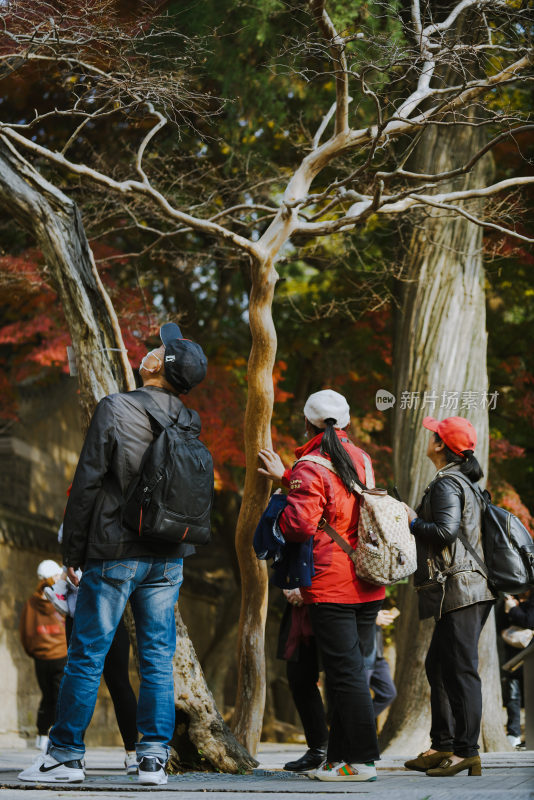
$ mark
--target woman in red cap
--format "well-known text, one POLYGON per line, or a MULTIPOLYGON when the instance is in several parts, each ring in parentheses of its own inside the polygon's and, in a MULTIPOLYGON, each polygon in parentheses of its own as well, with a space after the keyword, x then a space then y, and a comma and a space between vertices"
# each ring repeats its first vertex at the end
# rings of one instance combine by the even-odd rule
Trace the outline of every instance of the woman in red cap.
POLYGON ((414 581, 419 597, 419 613, 421 620, 434 616, 436 623, 425 665, 431 691, 431 748, 405 764, 407 768, 425 772, 431 776, 452 776, 467 769, 469 775, 481 775, 481 766, 478 745, 482 707, 481 686, 478 670, 478 641, 494 600, 485 576, 462 542, 467 541, 483 559, 481 539, 482 509, 475 493, 470 487, 483 477, 483 472, 473 452, 476 445, 476 431, 469 421, 460 417, 450 417, 441 421, 426 416, 422 424, 432 432, 426 453, 438 472, 426 489, 417 511, 408 509, 411 530, 417 541, 418 565, 414 581))

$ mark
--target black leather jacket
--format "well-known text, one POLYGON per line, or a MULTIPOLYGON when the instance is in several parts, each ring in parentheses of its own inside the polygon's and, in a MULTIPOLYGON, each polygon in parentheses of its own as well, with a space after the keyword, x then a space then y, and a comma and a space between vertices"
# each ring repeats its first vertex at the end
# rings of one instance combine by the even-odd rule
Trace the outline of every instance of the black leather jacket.
POLYGON ((416 539, 418 564, 414 579, 419 596, 419 612, 422 619, 434 615, 438 620, 443 613, 480 602, 494 599, 485 576, 480 567, 466 549, 458 537, 459 530, 483 560, 481 537, 482 508, 475 494, 465 483, 465 478, 452 478, 460 469, 458 465, 452 465, 441 469, 427 488, 417 511, 418 517, 413 524, 412 531, 416 539), (432 583, 445 577, 442 596, 433 590, 432 583))
MULTIPOLYGON (((65 566, 82 567, 88 558, 105 559, 132 558, 144 556, 171 557, 185 557, 195 551, 195 546, 148 540, 123 527, 121 523, 122 502, 132 479, 138 473, 144 452, 153 439, 153 433, 147 414, 127 392, 106 396, 97 405, 89 427, 78 463, 65 513, 63 528, 63 557, 65 566)), ((186 416, 188 424, 200 428, 200 420, 197 413, 188 409, 176 395, 156 387, 145 387, 141 390, 149 392, 170 417, 186 416)))

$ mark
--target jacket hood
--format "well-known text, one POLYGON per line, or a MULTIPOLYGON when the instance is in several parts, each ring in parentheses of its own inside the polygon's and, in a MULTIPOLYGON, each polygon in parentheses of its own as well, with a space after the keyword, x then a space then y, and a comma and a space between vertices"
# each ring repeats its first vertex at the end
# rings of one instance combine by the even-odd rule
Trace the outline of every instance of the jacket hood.
POLYGON ((50 602, 43 595, 44 588, 53 584, 53 582, 49 579, 43 579, 38 584, 33 594, 30 599, 30 603, 34 609, 36 609, 40 613, 46 615, 54 613, 54 608, 50 602))

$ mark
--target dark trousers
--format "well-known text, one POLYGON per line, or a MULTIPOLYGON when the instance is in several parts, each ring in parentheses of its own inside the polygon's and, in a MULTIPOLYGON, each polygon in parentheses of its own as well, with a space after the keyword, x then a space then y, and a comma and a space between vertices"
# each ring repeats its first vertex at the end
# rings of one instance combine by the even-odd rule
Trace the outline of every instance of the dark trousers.
POLYGON ((368 683, 368 671, 374 664, 376 653, 376 642, 375 619, 382 604, 381 600, 368 603, 352 604, 317 603, 309 606, 311 622, 322 659, 327 681, 332 698, 332 718, 326 759, 330 762, 364 763, 377 760, 379 756, 374 713, 368 683))
POLYGON ((386 659, 382 657, 377 657, 373 668, 370 673, 370 686, 374 693, 373 704, 374 713, 376 717, 390 705, 396 697, 397 694, 395 685, 392 678, 389 665, 386 659))
POLYGON ((325 748, 328 740, 328 731, 324 706, 318 686, 319 674, 319 666, 317 649, 314 639, 308 646, 302 642, 299 646, 299 656, 297 661, 286 661, 288 684, 303 727, 308 749, 325 748))
MULTIPOLYGON (((103 676, 112 700, 118 725, 124 744, 125 750, 134 751, 138 736, 136 721, 137 701, 129 680, 129 659, 130 645, 128 633, 124 623, 121 619, 104 663, 103 676)), ((67 641, 70 641, 73 624, 72 618, 66 617, 66 624, 67 641)))
POLYGON ((56 707, 60 683, 63 676, 63 672, 67 659, 65 658, 46 660, 34 658, 36 676, 42 695, 37 715, 37 727, 39 735, 48 735, 49 728, 54 724, 56 717, 56 707))
POLYGON ((507 722, 506 731, 508 735, 512 735, 518 737, 521 735, 521 730, 520 717, 522 696, 521 685, 521 677, 517 674, 513 676, 506 676, 504 683, 505 702, 507 713, 507 722))
POLYGON ((481 682, 478 673, 478 643, 481 632, 493 605, 493 601, 486 601, 448 612, 436 624, 425 664, 431 691, 432 722, 430 735, 433 749, 452 752, 463 758, 477 755, 482 708, 481 682))

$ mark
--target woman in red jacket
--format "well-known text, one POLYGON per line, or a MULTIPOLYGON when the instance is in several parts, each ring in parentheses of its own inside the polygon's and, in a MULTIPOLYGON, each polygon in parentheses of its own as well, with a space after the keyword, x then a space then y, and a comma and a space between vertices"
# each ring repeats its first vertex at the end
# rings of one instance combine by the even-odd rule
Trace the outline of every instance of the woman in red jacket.
POLYGON ((375 620, 385 595, 385 588, 372 585, 357 578, 351 558, 318 526, 323 517, 351 546, 356 548, 360 501, 350 489, 355 480, 366 483, 366 459, 371 477, 373 472, 367 454, 350 442, 344 430, 350 422, 349 406, 343 396, 330 389, 311 394, 304 408, 307 435, 313 438, 295 452, 298 460, 309 456, 329 459, 335 471, 313 460, 302 460, 286 471, 280 457, 272 450, 266 449, 259 452, 264 467, 258 471, 274 480, 279 480, 289 488, 288 502, 279 519, 279 528, 287 541, 301 542, 313 536, 314 576, 310 587, 301 589, 303 600, 309 607, 310 616, 333 701, 333 712, 326 761, 314 773, 315 778, 330 781, 376 781, 375 762, 379 757, 374 714, 368 684, 367 670, 373 668, 375 657, 375 620))

